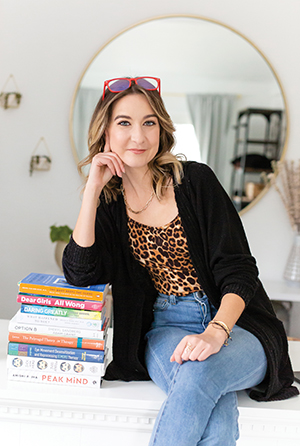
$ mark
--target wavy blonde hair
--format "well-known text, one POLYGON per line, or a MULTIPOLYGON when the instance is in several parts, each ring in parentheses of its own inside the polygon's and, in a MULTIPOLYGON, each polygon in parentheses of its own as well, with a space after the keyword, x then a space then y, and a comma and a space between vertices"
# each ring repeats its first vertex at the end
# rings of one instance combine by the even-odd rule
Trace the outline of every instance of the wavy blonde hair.
MULTIPOLYGON (((175 143, 175 139, 174 135, 175 129, 172 121, 166 110, 160 94, 156 91, 149 91, 133 83, 130 88, 119 93, 113 93, 107 90, 105 95, 104 100, 100 99, 95 109, 89 126, 88 141, 89 155, 78 164, 78 169, 81 174, 83 167, 89 165, 96 154, 104 151, 105 141, 105 132, 109 125, 111 119, 113 106, 121 98, 131 94, 141 94, 145 96, 158 119, 160 127, 160 138, 158 151, 156 155, 148 164, 149 171, 151 172, 153 188, 158 199, 162 198, 171 178, 174 178, 174 184, 180 184, 183 172, 181 160, 182 156, 175 156, 171 151, 175 143)), ((121 187, 122 179, 114 175, 103 189, 104 196, 107 203, 117 199, 117 197, 121 192, 121 187)))

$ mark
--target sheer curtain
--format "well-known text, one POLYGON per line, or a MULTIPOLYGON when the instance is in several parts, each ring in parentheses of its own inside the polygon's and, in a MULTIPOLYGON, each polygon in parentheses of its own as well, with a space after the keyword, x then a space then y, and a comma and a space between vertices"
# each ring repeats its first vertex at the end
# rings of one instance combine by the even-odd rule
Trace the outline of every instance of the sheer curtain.
POLYGON ((91 118, 96 105, 101 95, 101 91, 97 89, 81 88, 78 91, 74 108, 73 123, 74 135, 74 140, 78 157, 81 161, 88 153, 88 146, 87 142, 88 136, 88 130, 91 118))
POLYGON ((228 172, 232 172, 229 160, 228 149, 232 148, 227 146, 228 136, 235 104, 236 96, 232 95, 198 94, 187 95, 187 100, 192 122, 195 128, 195 132, 198 138, 202 162, 208 164, 213 170, 223 185, 226 185, 228 177, 228 172))

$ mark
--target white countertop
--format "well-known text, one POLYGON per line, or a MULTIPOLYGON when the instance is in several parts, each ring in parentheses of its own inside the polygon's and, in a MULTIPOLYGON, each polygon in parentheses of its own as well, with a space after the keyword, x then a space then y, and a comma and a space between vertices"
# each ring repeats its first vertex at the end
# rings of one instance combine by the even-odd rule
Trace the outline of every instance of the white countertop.
POLYGON ((300 284, 289 284, 282 280, 262 280, 263 285, 267 293, 271 300, 282 301, 296 302, 300 302, 300 284))

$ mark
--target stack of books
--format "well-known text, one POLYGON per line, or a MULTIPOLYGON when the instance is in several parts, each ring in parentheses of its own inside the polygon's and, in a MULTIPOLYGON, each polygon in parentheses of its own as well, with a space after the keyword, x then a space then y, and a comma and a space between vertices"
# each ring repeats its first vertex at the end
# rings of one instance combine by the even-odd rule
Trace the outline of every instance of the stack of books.
POLYGON ((83 387, 100 387, 107 363, 107 333, 110 319, 111 303, 107 297, 109 284, 97 285, 86 287, 76 287, 68 284, 64 276, 32 273, 19 282, 19 291, 17 299, 21 307, 9 323, 7 366, 9 380, 83 387))

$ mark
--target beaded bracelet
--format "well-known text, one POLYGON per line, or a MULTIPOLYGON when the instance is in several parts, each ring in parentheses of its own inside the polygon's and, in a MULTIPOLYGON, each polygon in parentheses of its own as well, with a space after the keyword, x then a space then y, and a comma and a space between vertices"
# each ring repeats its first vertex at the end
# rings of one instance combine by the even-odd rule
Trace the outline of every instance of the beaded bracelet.
POLYGON ((232 332, 224 322, 220 321, 213 320, 211 321, 210 321, 208 325, 216 325, 223 329, 226 333, 227 334, 227 338, 224 343, 225 346, 228 346, 228 339, 232 340, 230 333, 232 332))

